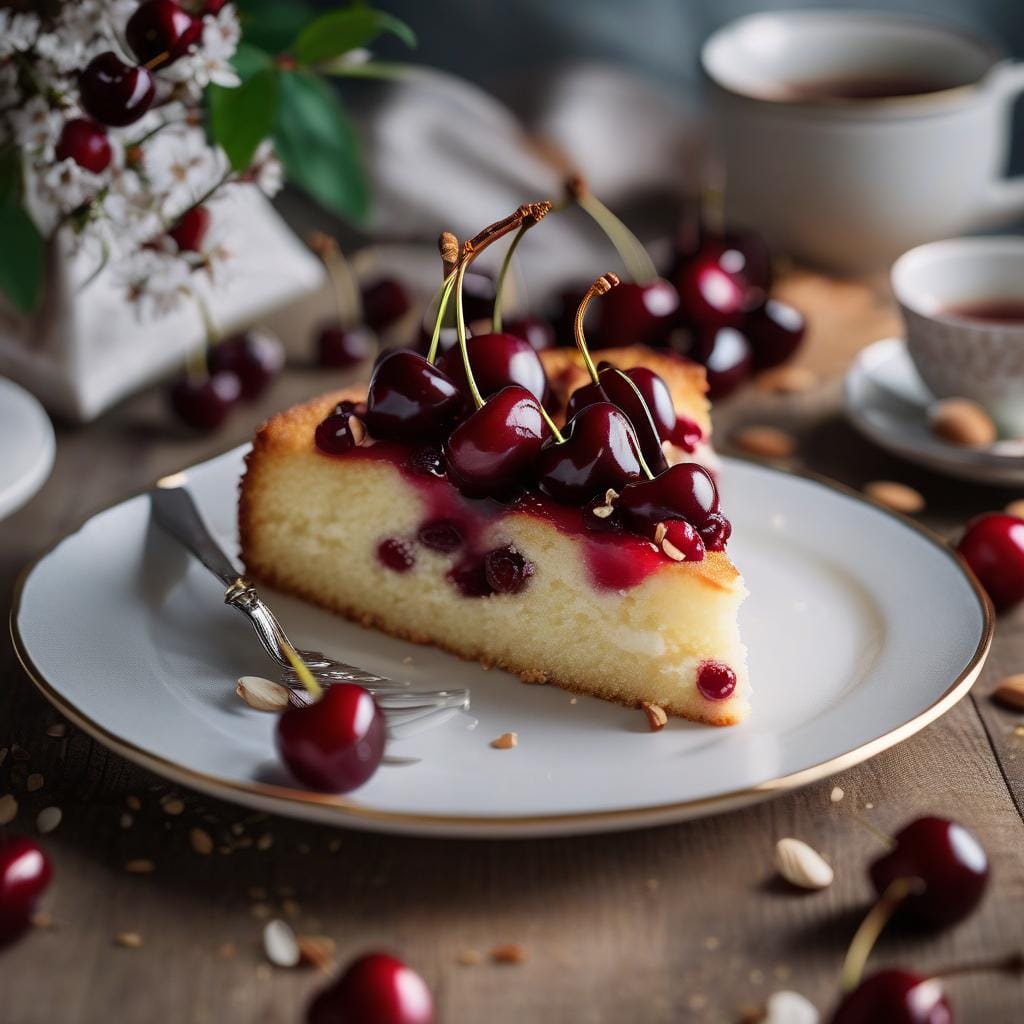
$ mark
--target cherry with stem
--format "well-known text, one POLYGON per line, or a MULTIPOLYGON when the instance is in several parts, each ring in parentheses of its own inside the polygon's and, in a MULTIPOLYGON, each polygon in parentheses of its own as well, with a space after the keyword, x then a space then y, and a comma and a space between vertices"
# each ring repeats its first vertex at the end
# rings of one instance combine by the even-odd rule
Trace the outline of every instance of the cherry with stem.
POLYGON ((337 313, 336 322, 323 325, 318 332, 316 341, 318 359, 322 366, 347 367, 367 359, 372 353, 375 341, 371 332, 361 325, 362 309, 361 296, 350 267, 335 239, 322 231, 312 231, 307 238, 309 246, 319 257, 324 265, 330 280, 337 313))

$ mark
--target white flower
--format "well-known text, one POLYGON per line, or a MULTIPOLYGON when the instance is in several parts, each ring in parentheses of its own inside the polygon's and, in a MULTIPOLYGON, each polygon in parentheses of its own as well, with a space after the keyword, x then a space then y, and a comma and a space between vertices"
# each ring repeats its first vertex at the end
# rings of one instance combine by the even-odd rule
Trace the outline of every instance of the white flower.
POLYGON ((8 9, 0 9, 0 57, 9 55, 14 52, 28 50, 33 44, 39 31, 40 21, 39 17, 34 14, 14 12, 8 9))
POLYGON ((240 84, 240 80, 230 61, 236 51, 240 36, 240 26, 233 5, 226 5, 214 16, 207 15, 204 19, 200 57, 203 66, 198 76, 209 82, 226 87, 235 87, 240 84))
POLYGON ((169 219, 193 204, 204 193, 216 184, 227 170, 227 162, 222 150, 210 148, 201 132, 196 130, 176 131, 168 129, 160 132, 147 142, 144 148, 143 167, 153 192, 163 196, 162 207, 164 215, 169 219))
POLYGON ((94 47, 90 46, 91 36, 79 36, 71 32, 48 32, 40 35, 36 41, 35 52, 41 58, 50 62, 57 73, 61 75, 69 75, 84 67, 94 55, 94 47))
POLYGON ((141 249, 132 258, 124 260, 115 274, 125 286, 130 300, 136 303, 139 315, 144 319, 165 315, 179 306, 191 293, 190 279, 191 269, 187 262, 177 256, 152 249, 141 249))
POLYGON ((52 152, 63 123, 63 118, 59 112, 51 108, 47 101, 40 96, 33 96, 19 108, 10 112, 10 119, 15 140, 20 147, 28 153, 40 155, 44 160, 52 159, 52 152))
POLYGON ((69 158, 48 167, 41 176, 40 189, 41 195, 63 213, 68 213, 79 208, 88 201, 96 197, 102 188, 104 181, 102 177, 82 168, 73 159, 69 158))
POLYGON ((271 139, 266 139, 258 146, 251 165, 244 178, 252 181, 268 198, 275 195, 282 189, 284 182, 283 166, 275 154, 271 139))

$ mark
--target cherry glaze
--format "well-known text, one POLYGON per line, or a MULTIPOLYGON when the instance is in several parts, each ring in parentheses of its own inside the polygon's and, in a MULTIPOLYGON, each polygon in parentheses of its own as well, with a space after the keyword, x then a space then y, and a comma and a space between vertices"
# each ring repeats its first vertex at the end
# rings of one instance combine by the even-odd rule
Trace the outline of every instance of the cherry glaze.
POLYGON ((863 979, 855 989, 843 997, 831 1018, 831 1024, 952 1024, 954 1018, 951 1007, 946 998, 941 982, 902 969, 886 969, 870 975, 863 979))
POLYGON ((388 538, 380 542, 377 549, 377 558, 385 567, 398 573, 404 573, 410 570, 415 564, 415 553, 410 543, 400 538, 388 538))
POLYGON ((183 9, 173 0, 145 0, 136 9, 128 20, 125 29, 125 38, 132 52, 141 64, 149 64, 153 68, 165 68, 184 55, 192 45, 198 42, 202 32, 202 20, 194 17, 183 9))
POLYGON ((128 65, 121 61, 112 50, 95 56, 79 75, 80 101, 83 108, 95 121, 105 125, 121 127, 134 123, 149 109, 155 94, 155 83, 151 74, 145 67, 128 65))
POLYGON ((28 928, 39 897, 49 884, 52 876, 52 868, 48 857, 34 841, 28 838, 13 838, 0 843, 0 949, 20 937, 28 928))
POLYGON ((72 159, 77 164, 88 171, 99 174, 109 166, 112 158, 112 151, 107 134, 98 124, 88 118, 72 118, 65 123, 56 146, 55 154, 58 160, 72 159))
POLYGON ((370 953, 360 957, 350 964, 340 978, 316 995, 307 1012, 305 1024, 434 1024, 434 1013, 431 993, 422 978, 399 959, 385 953, 370 953))
POLYGON ((737 680, 734 671, 724 664, 713 661, 705 661, 699 666, 697 674, 697 687, 700 693, 709 701, 718 701, 727 699, 734 692, 737 680))
POLYGON ((977 517, 969 522, 957 548, 988 593, 997 610, 1004 611, 1024 601, 1024 519, 1004 513, 991 513, 977 517))

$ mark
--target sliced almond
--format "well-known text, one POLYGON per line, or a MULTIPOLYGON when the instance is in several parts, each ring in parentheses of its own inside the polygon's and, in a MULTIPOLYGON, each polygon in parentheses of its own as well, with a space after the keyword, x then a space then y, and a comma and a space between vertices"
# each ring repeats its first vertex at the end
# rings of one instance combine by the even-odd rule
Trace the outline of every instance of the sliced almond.
POLYGON ((29 792, 34 792, 40 790, 45 784, 44 776, 39 773, 31 773, 26 780, 26 790, 29 792))
POLYGON ((140 934, 136 932, 119 932, 115 937, 115 943, 124 948, 140 948, 143 944, 143 940, 140 934))
POLYGON ((780 875, 791 884, 799 888, 810 890, 819 890, 827 887, 832 883, 834 876, 833 868, 809 845, 798 839, 788 837, 777 841, 775 849, 775 863, 780 875))
POLYGON ((926 503, 924 497, 915 489, 896 481, 880 480, 865 484, 864 493, 877 502, 894 511, 909 515, 918 513, 924 510, 926 503))
POLYGON ((1024 672, 1005 677, 998 684, 992 695, 993 700, 1005 707, 1015 710, 1024 711, 1024 672))
POLYGON ((285 710, 289 703, 289 691, 285 686, 268 679, 256 676, 244 676, 238 679, 235 692, 248 706, 258 711, 271 712, 279 712, 285 710))
POLYGON ((793 455, 797 447, 795 438, 790 434, 778 428, 767 426, 750 426, 739 431, 735 436, 735 442, 738 447, 747 453, 766 458, 785 458, 793 455))
POLYGON ((929 410, 928 417, 931 430, 938 437, 952 444, 965 447, 984 447, 992 444, 998 439, 998 430, 993 420, 984 408, 969 399, 959 398, 947 398, 936 402, 929 410))
POLYGON ((300 962, 324 971, 329 970, 335 960, 336 945, 332 937, 321 935, 300 935, 297 939, 300 956, 300 962))
POLYGON ((60 825, 62 818, 62 812, 60 808, 55 806, 49 806, 42 809, 38 814, 36 818, 36 825, 37 829, 40 833, 45 834, 52 832, 60 825))
POLYGON ((348 423, 355 445, 360 445, 367 436, 367 432, 365 426, 361 420, 355 416, 350 416, 348 423))
POLYGON ((649 702, 642 702, 641 705, 645 713, 649 725, 650 731, 654 732, 659 731, 664 728, 668 720, 667 714, 662 706, 649 702))
POLYGON ((466 949, 459 954, 458 959, 458 963, 463 966, 476 966, 483 962, 483 956, 478 950, 472 949, 466 949))
POLYGON ((212 853, 214 849, 214 841, 207 831, 198 827, 194 827, 190 830, 189 837, 190 844, 194 852, 201 855, 208 855, 212 853))
POLYGON ((491 741, 490 746, 495 749, 510 749, 516 747, 518 743, 518 734, 515 732, 507 732, 491 741))
POLYGON ((667 534, 667 525, 663 522, 659 522, 655 528, 654 539, 655 545, 661 545, 667 534))
POLYGON ((762 390, 782 394, 796 394, 806 392, 816 387, 819 382, 819 377, 815 372, 805 367, 793 366, 784 366, 764 372, 757 377, 756 384, 762 390))
POLYGON ((500 964, 519 964, 524 962, 528 959, 528 955, 525 949, 522 945, 515 943, 510 943, 497 946, 492 949, 490 955, 493 962, 500 964))
POLYGON ((270 963, 280 967, 296 967, 300 960, 300 951, 298 941, 294 931, 288 923, 280 919, 275 919, 267 922, 263 931, 263 942, 265 955, 270 963))
POLYGON ((13 795, 8 794, 0 797, 0 826, 8 824, 14 820, 17 815, 18 809, 18 805, 17 801, 13 795))
POLYGON ((686 560, 685 554, 681 551, 666 537, 661 541, 661 549, 666 556, 673 560, 681 562, 686 560))

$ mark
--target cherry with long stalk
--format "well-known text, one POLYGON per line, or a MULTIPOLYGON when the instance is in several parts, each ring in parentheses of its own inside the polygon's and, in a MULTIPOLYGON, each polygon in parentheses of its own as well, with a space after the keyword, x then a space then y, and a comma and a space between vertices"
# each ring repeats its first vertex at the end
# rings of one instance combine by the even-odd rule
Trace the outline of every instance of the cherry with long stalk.
POLYGON ((354 275, 335 238, 320 231, 312 231, 307 238, 308 244, 322 261, 330 280, 337 318, 322 325, 317 332, 314 342, 317 360, 321 366, 340 368, 352 366, 369 358, 376 349, 376 337, 361 324, 362 314, 361 296, 354 275))

